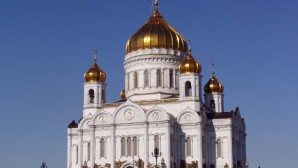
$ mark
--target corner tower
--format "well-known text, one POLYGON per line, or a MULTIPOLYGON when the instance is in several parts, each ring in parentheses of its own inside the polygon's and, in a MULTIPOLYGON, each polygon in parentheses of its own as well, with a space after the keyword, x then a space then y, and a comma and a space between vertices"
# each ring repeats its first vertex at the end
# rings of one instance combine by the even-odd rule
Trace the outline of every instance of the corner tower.
POLYGON ((205 99, 205 104, 216 112, 218 112, 220 113, 224 111, 223 101, 224 93, 223 95, 224 87, 216 77, 215 78, 214 64, 212 64, 212 76, 209 81, 208 81, 204 87, 205 95, 204 93, 205 99))
POLYGON ((202 68, 201 64, 197 61, 195 59, 191 54, 191 49, 189 46, 189 51, 187 56, 183 59, 179 66, 179 70, 180 74, 179 79, 179 87, 180 87, 179 91, 179 95, 180 101, 191 100, 197 101, 201 101, 201 81, 202 77, 200 73, 201 73, 202 68))
POLYGON ((95 113, 97 107, 98 108, 102 106, 102 105, 105 101, 105 89, 106 83, 105 85, 106 76, 105 72, 98 66, 96 62, 97 60, 97 50, 95 47, 94 52, 94 62, 90 69, 84 74, 85 83, 84 84, 84 115, 86 115, 90 113, 95 113))
POLYGON ((170 25, 165 20, 159 12, 157 2, 155 2, 155 10, 146 23, 127 41, 126 48, 126 54, 124 62, 125 76, 125 87, 126 97, 132 100, 144 100, 161 99, 173 96, 179 96, 178 77, 178 69, 179 63, 184 57, 187 50, 187 44, 183 37, 170 25))

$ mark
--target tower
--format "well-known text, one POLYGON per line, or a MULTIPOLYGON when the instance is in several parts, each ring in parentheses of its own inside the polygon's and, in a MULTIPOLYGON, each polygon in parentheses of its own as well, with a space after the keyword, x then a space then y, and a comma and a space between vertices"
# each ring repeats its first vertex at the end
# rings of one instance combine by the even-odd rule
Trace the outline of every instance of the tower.
POLYGON ((105 101, 105 89, 106 83, 105 85, 106 76, 105 72, 100 68, 96 62, 97 60, 97 50, 95 47, 94 52, 94 62, 90 69, 84 74, 85 83, 84 84, 84 115, 94 112, 95 109, 102 106, 102 105, 105 101))
POLYGON ((215 78, 214 64, 212 64, 212 75, 210 79, 206 84, 204 87, 205 95, 204 93, 205 99, 205 104, 216 112, 220 113, 224 111, 223 96, 224 98, 223 90, 224 92, 224 87, 216 77, 215 78))
POLYGON ((190 100, 201 101, 201 79, 202 77, 200 73, 201 73, 202 67, 200 63, 196 61, 194 57, 191 54, 191 50, 189 46, 189 51, 187 56, 182 60, 179 66, 179 73, 180 71, 179 80, 179 93, 180 101, 186 100, 190 100))

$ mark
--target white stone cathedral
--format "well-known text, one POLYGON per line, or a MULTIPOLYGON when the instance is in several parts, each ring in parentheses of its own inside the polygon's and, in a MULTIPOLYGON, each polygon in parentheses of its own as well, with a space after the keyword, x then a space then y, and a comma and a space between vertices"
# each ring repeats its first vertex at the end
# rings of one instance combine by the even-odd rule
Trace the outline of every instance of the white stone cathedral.
POLYGON ((190 48, 182 36, 164 20, 158 10, 158 5, 156 1, 154 12, 148 20, 128 41, 126 45, 126 53, 124 61, 125 77, 125 88, 121 93, 121 100, 113 103, 105 102, 106 88, 106 74, 96 63, 96 52, 93 66, 85 74, 83 116, 78 122, 73 121, 68 125, 67 168, 151 168, 155 167, 180 168, 244 168, 246 160, 246 138, 245 123, 238 108, 229 112, 224 112, 224 87, 215 76, 212 70, 212 76, 203 89, 201 72, 202 68, 200 64, 191 54, 190 48))

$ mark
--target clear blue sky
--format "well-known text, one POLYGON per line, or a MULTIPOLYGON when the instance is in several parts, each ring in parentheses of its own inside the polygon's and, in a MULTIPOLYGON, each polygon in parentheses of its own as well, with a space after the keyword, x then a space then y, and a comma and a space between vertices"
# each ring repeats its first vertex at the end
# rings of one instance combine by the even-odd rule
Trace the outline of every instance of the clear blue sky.
MULTIPOLYGON (((106 73, 108 87, 107 94, 109 102, 119 100, 119 93, 124 87, 124 71, 122 65, 125 53, 125 46, 127 39, 143 25, 152 12, 150 0, 41 0, 0 0, 0 157, 0 167, 13 168, 22 167, 31 168, 40 166, 42 161, 46 162, 49 168, 66 168, 66 160, 67 126, 72 119, 78 120, 82 116, 83 92, 83 74, 92 64, 93 48, 97 47, 99 51, 99 64, 106 73)), ((165 19, 179 32, 187 39, 191 37, 193 54, 201 63, 203 67, 203 84, 209 79, 212 59, 215 63, 216 76, 225 85, 225 110, 229 111, 239 105, 247 126, 247 153, 250 166, 256 168, 260 161, 263 168, 298 167, 298 128, 297 124, 298 114, 297 78, 298 66, 298 0, 160 0, 160 10, 165 19)))

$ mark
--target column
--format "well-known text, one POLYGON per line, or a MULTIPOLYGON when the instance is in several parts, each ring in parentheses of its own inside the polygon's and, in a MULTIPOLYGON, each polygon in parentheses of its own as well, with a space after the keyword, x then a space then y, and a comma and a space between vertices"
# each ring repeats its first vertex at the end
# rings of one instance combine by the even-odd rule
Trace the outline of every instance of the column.
POLYGON ((112 151, 111 157, 110 161, 111 159, 111 167, 114 168, 115 166, 115 158, 116 154, 115 143, 115 126, 113 123, 112 128, 111 143, 112 148, 111 152, 112 151))
POLYGON ((144 153, 145 151, 144 157, 145 155, 144 162, 144 167, 147 168, 148 162, 149 147, 148 132, 148 125, 146 121, 145 125, 144 134, 144 142, 145 148, 144 153))
POLYGON ((83 131, 82 130, 78 130, 79 134, 79 138, 78 149, 78 161, 77 168, 81 168, 82 166, 82 158, 83 146, 82 148, 83 143, 82 145, 83 139, 83 131))
POLYGON ((90 159, 91 167, 94 167, 95 153, 95 142, 94 144, 95 140, 94 138, 95 136, 95 126, 92 126, 91 137, 90 143, 91 147, 90 145, 91 149, 91 157, 90 155, 91 158, 90 159))
POLYGON ((234 156, 233 151, 233 135, 232 131, 233 133, 232 125, 230 125, 229 132, 229 138, 230 144, 229 142, 230 148, 229 146, 229 151, 230 155, 229 153, 230 158, 229 162, 230 160, 229 166, 230 164, 232 168, 233 164, 233 154, 234 156))
POLYGON ((171 152, 170 154, 171 146, 171 141, 170 139, 171 135, 170 126, 170 122, 169 124, 168 122, 166 131, 167 133, 167 158, 168 156, 166 163, 167 167, 171 168, 169 167, 171 167, 171 152))
POLYGON ((198 150, 197 148, 198 152, 198 157, 197 155, 198 159, 198 168, 201 168, 203 163, 203 158, 202 160, 203 156, 203 153, 202 155, 203 150, 202 135, 202 126, 200 125, 198 125, 198 134, 197 132, 198 137, 197 141, 198 145, 198 150))
POLYGON ((72 164, 72 155, 71 157, 72 150, 72 146, 71 148, 72 144, 72 137, 70 133, 68 131, 68 143, 67 147, 68 145, 67 149, 68 147, 67 163, 67 168, 70 168, 72 164))

